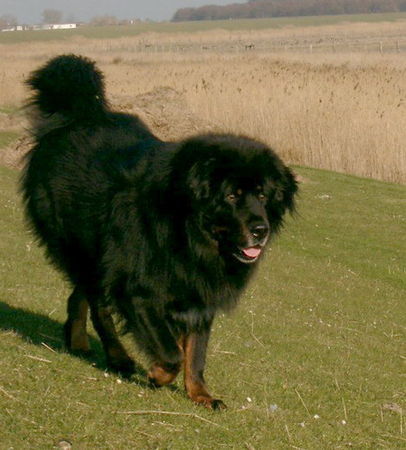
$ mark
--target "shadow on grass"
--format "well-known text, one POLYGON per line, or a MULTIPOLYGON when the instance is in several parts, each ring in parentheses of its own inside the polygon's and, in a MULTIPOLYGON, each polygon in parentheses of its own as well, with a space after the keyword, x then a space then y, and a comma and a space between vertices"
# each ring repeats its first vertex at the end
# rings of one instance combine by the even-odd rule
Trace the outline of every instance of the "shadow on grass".
MULTIPOLYGON (((45 345, 60 353, 66 352, 63 337, 63 325, 47 316, 42 314, 36 313, 26 309, 13 307, 0 300, 0 329, 14 331, 23 339, 28 343, 41 346, 45 345)), ((89 335, 90 343, 92 350, 88 356, 82 353, 78 354, 68 352, 73 356, 87 361, 92 365, 100 370, 104 371, 109 370, 105 362, 103 350, 100 341, 89 335)), ((129 377, 123 377, 134 382, 144 388, 149 387, 152 389, 156 389, 148 383, 145 369, 140 365, 135 363, 135 372, 129 377)), ((178 390, 174 386, 173 390, 178 390)))

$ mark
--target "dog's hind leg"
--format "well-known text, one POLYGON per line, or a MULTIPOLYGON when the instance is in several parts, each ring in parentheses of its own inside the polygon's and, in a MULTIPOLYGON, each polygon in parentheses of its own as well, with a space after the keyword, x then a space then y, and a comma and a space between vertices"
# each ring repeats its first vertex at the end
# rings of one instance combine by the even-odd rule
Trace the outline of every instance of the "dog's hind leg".
POLYGON ((175 379, 180 371, 182 366, 183 354, 182 350, 177 341, 177 334, 173 329, 169 323, 165 321, 157 320, 153 315, 143 314, 143 318, 139 323, 139 329, 142 330, 143 336, 142 340, 144 349, 153 362, 148 372, 148 378, 150 383, 156 387, 160 387, 172 383, 175 379))
POLYGON ((88 312, 88 303, 85 297, 77 287, 74 290, 68 299, 68 304, 67 308, 68 318, 64 326, 65 340, 65 345, 70 351, 80 353, 89 353, 90 349, 88 335, 87 337, 86 327, 88 312))
POLYGON ((227 408, 221 400, 213 398, 209 393, 206 386, 203 375, 206 357, 206 352, 210 331, 209 326, 206 330, 202 330, 198 332, 193 332, 185 336, 183 340, 184 362, 184 377, 185 387, 188 395, 191 400, 208 408, 218 410, 227 408))
POLYGON ((108 366, 113 370, 125 376, 132 374, 135 370, 135 366, 134 362, 127 353, 124 347, 119 340, 112 317, 112 312, 110 307, 101 307, 95 302, 91 301, 90 304, 92 322, 101 340, 106 356, 108 366))

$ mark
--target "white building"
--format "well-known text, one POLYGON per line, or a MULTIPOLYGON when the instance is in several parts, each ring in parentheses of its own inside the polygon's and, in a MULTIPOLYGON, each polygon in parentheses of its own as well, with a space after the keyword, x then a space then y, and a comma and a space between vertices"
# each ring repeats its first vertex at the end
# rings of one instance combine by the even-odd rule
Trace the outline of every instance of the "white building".
POLYGON ((74 23, 69 23, 71 24, 51 24, 50 26, 51 28, 49 29, 73 29, 77 27, 78 26, 74 23))
POLYGON ((77 28, 77 24, 75 23, 70 23, 68 24, 46 24, 27 26, 20 26, 20 25, 1 30, 2 32, 11 31, 35 30, 50 30, 69 29, 73 29, 77 28))

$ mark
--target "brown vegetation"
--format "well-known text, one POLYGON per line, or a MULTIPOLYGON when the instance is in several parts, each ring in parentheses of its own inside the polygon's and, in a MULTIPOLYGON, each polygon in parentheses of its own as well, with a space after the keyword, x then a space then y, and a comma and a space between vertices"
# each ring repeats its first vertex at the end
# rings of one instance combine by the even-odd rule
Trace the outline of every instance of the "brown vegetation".
POLYGON ((164 138, 177 138, 182 135, 213 129, 246 134, 266 141, 292 163, 334 170, 396 182, 406 183, 406 63, 402 54, 361 53, 303 52, 303 44, 330 36, 383 38, 392 33, 401 39, 405 23, 394 24, 348 25, 301 29, 267 30, 248 33, 215 31, 194 34, 142 35, 138 37, 109 40, 88 40, 83 38, 59 42, 7 45, 0 48, 2 54, 0 106, 20 107, 28 94, 23 83, 29 72, 53 55, 77 51, 96 60, 106 75, 107 88, 112 104, 121 109, 138 113, 164 138), (282 50, 278 53, 257 50, 244 50, 242 43, 255 42, 296 40, 299 52, 282 50), (200 51, 181 51, 182 42, 199 47, 200 51), (240 51, 222 51, 223 46, 236 47, 238 43, 240 51))

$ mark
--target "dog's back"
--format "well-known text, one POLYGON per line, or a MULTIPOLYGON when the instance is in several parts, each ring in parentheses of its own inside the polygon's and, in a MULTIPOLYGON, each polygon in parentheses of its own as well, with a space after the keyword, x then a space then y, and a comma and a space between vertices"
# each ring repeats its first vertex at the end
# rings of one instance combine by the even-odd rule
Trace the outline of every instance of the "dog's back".
MULTIPOLYGON (((76 284, 81 276, 96 277, 97 273, 89 274, 89 268, 95 268, 99 257, 98 253, 100 228, 106 219, 106 198, 117 183, 111 165, 116 156, 132 148, 131 155, 140 155, 142 151, 136 152, 140 141, 157 140, 144 123, 137 117, 111 111, 105 97, 103 76, 89 59, 73 55, 63 55, 49 61, 46 65, 32 74, 27 83, 34 92, 29 104, 34 144, 26 159, 26 163, 21 182, 21 186, 26 206, 27 217, 41 243, 45 246, 52 261, 76 284)), ((136 159, 132 156, 131 165, 136 159)))

